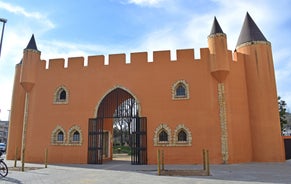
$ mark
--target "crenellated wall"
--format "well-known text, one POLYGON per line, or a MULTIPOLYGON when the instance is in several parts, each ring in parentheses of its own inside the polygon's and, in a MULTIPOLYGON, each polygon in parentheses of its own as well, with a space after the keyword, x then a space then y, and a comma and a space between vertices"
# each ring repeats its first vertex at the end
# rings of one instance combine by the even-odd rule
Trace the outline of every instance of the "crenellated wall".
MULTIPOLYGON (((205 148, 209 149, 212 153, 210 158, 212 163, 221 163, 221 148, 220 144, 221 137, 219 120, 218 83, 211 73, 211 55, 208 48, 200 48, 200 58, 195 58, 195 49, 184 49, 176 50, 176 58, 171 58, 172 54, 169 50, 153 52, 153 61, 150 60, 147 52, 138 52, 127 54, 111 54, 107 57, 99 55, 85 57, 75 57, 51 59, 47 61, 43 60, 39 63, 34 86, 30 96, 29 111, 35 115, 29 115, 28 130, 31 141, 27 142, 27 148, 34 151, 27 155, 27 160, 35 162, 42 162, 44 149, 48 148, 50 152, 50 163, 86 163, 88 144, 88 118, 93 118, 96 114, 100 100, 109 92, 119 87, 126 89, 135 97, 140 104, 140 115, 148 118, 148 150, 157 150, 151 141, 155 134, 154 130, 162 123, 167 123, 173 130, 181 124, 185 124, 193 136, 192 145, 187 147, 188 159, 182 159, 184 152, 172 151, 172 147, 164 148, 172 152, 167 159, 167 163, 200 163, 200 151, 205 148), (68 131, 74 125, 79 126, 83 136, 83 144, 63 148, 50 142, 52 133, 58 127, 62 127, 64 131, 68 131), (172 86, 180 80, 185 81, 189 87, 189 98, 182 100, 172 100, 172 86), (66 103, 59 104, 54 102, 56 90, 61 87, 66 87, 69 97, 66 103), (69 157, 60 157, 57 153, 69 154, 73 151, 76 155, 69 157), (44 139, 32 139, 40 136, 44 139), (208 132, 203 134, 200 132, 208 132)), ((244 83, 244 57, 237 57, 235 52, 233 57, 232 51, 227 51, 228 59, 230 66, 229 79, 226 80, 225 89, 227 99, 231 99, 231 104, 225 107, 235 109, 236 100, 246 98, 246 91, 241 91, 238 96, 232 97, 231 86, 237 84, 239 89, 244 83)), ((249 129, 245 127, 248 116, 244 116, 248 108, 243 108, 244 113, 232 113, 234 119, 241 124, 232 125, 232 121, 228 121, 228 126, 234 129, 243 129, 242 134, 248 134, 249 129), (242 119, 237 119, 238 115, 242 119)), ((251 161, 250 156, 239 158, 231 154, 237 150, 236 146, 230 143, 229 147, 230 151, 229 157, 230 162, 251 161)), ((232 139, 249 146, 249 139, 239 140, 240 133, 230 134, 232 139)), ((155 164, 156 151, 148 152, 148 164, 155 164)), ((183 149, 183 147, 176 147, 177 150, 183 149)), ((11 150, 7 157, 11 158, 11 150)))
POLYGON ((84 68, 89 69, 96 69, 104 67, 116 67, 126 65, 130 66, 133 65, 144 65, 145 63, 152 64, 152 63, 157 64, 166 64, 166 62, 180 62, 178 63, 185 62, 208 62, 209 52, 208 48, 200 48, 200 58, 195 58, 195 54, 194 49, 184 49, 176 50, 176 58, 172 58, 172 54, 170 50, 158 51, 153 51, 153 60, 149 60, 148 53, 146 52, 137 52, 131 53, 127 55, 123 53, 119 54, 111 54, 106 57, 103 55, 94 55, 86 57, 77 57, 61 58, 49 59, 49 61, 42 60, 48 65, 47 71, 57 71, 69 69, 72 70, 76 70, 84 68), (85 64, 87 60, 87 67, 85 64), (67 65, 67 67, 64 66, 67 65))

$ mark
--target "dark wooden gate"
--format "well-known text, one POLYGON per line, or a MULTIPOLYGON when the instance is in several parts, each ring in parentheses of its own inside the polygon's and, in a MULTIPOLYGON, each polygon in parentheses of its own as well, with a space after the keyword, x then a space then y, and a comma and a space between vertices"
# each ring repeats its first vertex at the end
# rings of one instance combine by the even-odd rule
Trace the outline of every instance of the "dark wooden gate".
POLYGON ((89 118, 88 135, 88 163, 91 164, 102 164, 103 148, 103 118, 94 118, 90 119, 89 118))
POLYGON ((137 117, 131 128, 131 164, 134 165, 142 165, 147 164, 147 131, 146 133, 147 127, 147 121, 146 117, 137 117))

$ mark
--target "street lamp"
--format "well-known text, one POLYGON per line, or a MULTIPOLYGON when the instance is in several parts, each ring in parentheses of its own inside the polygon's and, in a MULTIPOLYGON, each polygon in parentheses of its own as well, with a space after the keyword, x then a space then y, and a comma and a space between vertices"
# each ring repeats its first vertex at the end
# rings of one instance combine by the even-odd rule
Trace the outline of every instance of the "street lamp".
POLYGON ((1 55, 2 42, 4 33, 5 24, 7 21, 7 19, 1 18, 0 17, 0 22, 4 23, 3 24, 1 36, 0 45, 0 57, 1 55))

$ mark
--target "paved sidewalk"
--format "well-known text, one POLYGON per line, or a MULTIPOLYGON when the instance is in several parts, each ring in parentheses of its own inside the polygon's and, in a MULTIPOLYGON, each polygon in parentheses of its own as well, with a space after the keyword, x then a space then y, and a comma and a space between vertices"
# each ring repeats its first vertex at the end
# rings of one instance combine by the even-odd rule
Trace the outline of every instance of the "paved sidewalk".
MULTIPOLYGON (((73 184, 93 184, 91 183, 113 184, 117 183, 124 184, 149 184, 147 183, 160 184, 164 183, 171 184, 188 184, 198 183, 200 184, 213 183, 217 184, 222 183, 291 183, 291 160, 284 163, 253 163, 243 164, 221 165, 210 165, 211 176, 193 176, 189 177, 159 176, 157 174, 157 169, 155 165, 130 165, 130 162, 124 161, 115 161, 106 163, 102 165, 73 164, 71 165, 48 165, 48 168, 44 168, 44 165, 38 164, 26 164, 25 168, 32 168, 35 170, 26 170, 25 172, 17 171, 13 168, 14 162, 9 160, 5 161, 10 169, 7 177, 3 178, 0 178, 0 183, 39 184, 57 184, 55 183, 66 184, 68 183, 73 184)), ((165 169, 201 169, 202 165, 166 165, 165 169)), ((19 162, 17 164, 19 168, 22 163, 19 162)))

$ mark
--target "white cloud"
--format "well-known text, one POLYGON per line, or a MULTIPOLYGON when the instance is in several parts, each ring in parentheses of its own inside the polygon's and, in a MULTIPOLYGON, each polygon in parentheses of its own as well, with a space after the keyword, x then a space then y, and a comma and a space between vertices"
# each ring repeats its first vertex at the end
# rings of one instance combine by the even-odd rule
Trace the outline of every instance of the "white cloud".
MULTIPOLYGON (((160 27, 146 34, 141 44, 142 49, 161 50, 170 50, 175 51, 175 49, 184 48, 190 48, 195 47, 195 56, 197 56, 197 49, 203 47, 207 47, 207 37, 210 32, 214 16, 216 16, 223 30, 227 35, 229 49, 234 50, 242 27, 246 12, 249 12, 251 16, 268 40, 272 42, 273 54, 274 63, 276 67, 276 74, 278 93, 287 103, 288 106, 291 106, 291 84, 290 80, 291 74, 291 57, 290 53, 291 47, 290 43, 286 44, 282 31, 278 30, 280 26, 285 25, 285 21, 290 20, 291 14, 290 10, 286 10, 289 2, 283 0, 279 2, 271 1, 250 1, 214 0, 215 8, 206 12, 189 12, 189 14, 184 16, 191 17, 185 22, 180 22, 186 26, 177 28, 175 24, 168 23, 165 27, 160 27)), ((285 29, 285 34, 289 33, 285 29)), ((180 3, 179 7, 182 7, 180 3)))
POLYGON ((23 7, 17 6, 7 3, 0 1, 0 9, 3 9, 11 13, 19 15, 23 15, 28 18, 36 19, 37 20, 41 23, 47 27, 51 29, 55 27, 55 26, 43 13, 39 12, 31 12, 24 9, 23 7))
POLYGON ((142 6, 156 6, 165 0, 128 0, 128 3, 134 4, 142 6))
POLYGON ((32 13, 27 12, 24 8, 18 6, 14 6, 8 3, 0 2, 0 8, 4 9, 10 12, 17 14, 21 14, 27 17, 31 17, 37 19, 41 19, 42 17, 42 15, 40 13, 36 12, 30 12, 32 13))
POLYGON ((45 16, 43 12, 35 12, 27 10, 25 8, 12 4, 0 1, 0 9, 6 11, 7 15, 14 15, 22 21, 8 21, 5 29, 2 46, 0 62, 0 107, 1 111, 0 116, 0 120, 8 120, 8 110, 12 107, 10 107, 14 76, 15 64, 19 63, 22 57, 22 53, 28 42, 30 38, 32 32, 36 31, 40 34, 45 32, 55 27, 55 25, 45 16), (33 24, 29 23, 29 21, 33 21, 33 24))
POLYGON ((24 43, 28 44, 28 41, 24 38, 16 33, 17 32, 12 32, 8 31, 10 32, 5 32, 5 38, 3 42, 3 46, 1 54, 0 63, 0 99, 1 97, 0 103, 0 107, 1 111, 0 116, 0 120, 7 120, 8 118, 8 111, 10 107, 12 92, 14 78, 15 64, 19 63, 22 57, 22 51, 24 47, 24 43))

